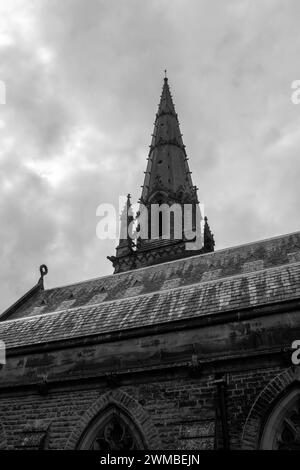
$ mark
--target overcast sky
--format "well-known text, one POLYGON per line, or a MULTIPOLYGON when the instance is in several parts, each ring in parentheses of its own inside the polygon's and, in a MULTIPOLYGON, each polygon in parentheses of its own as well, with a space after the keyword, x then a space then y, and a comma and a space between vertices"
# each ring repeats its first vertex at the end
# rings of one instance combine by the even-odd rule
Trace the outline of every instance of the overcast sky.
POLYGON ((166 68, 187 151, 194 184, 199 187, 199 198, 203 203, 219 249, 299 230, 300 132, 300 107, 291 103, 291 83, 300 77, 300 0, 33 0, 0 0, 0 78, 7 84, 6 104, 0 106, 0 312, 38 282, 40 263, 48 264, 49 273, 45 281, 47 288, 112 273, 112 267, 106 256, 115 253, 115 240, 101 241, 96 238, 96 207, 103 202, 117 203, 118 196, 131 192, 135 201, 140 195, 154 120, 166 68))

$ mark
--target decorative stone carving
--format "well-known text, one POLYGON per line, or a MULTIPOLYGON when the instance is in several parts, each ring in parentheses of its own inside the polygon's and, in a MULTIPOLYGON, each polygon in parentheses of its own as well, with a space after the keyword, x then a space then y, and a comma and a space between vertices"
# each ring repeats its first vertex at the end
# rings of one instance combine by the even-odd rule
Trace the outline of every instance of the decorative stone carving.
POLYGON ((138 448, 137 442, 135 438, 126 424, 122 419, 116 416, 112 416, 112 418, 98 431, 97 435, 91 445, 90 450, 97 450, 106 451, 113 450, 115 451, 120 450, 134 450, 138 448))

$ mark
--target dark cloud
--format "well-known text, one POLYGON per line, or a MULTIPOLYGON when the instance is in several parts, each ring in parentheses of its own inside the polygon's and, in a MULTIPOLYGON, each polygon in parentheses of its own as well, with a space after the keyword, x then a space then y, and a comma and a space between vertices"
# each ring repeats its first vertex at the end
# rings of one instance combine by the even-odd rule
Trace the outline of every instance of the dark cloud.
POLYGON ((298 18, 300 5, 298 1, 263 0, 256 2, 245 0, 229 0, 225 2, 214 0, 155 0, 150 2, 105 0, 39 0, 12 0, 2 2, 0 8, 0 77, 7 84, 7 104, 0 107, 0 255, 1 309, 5 308, 37 281, 39 264, 48 263, 47 287, 111 273, 111 267, 105 256, 114 253, 115 241, 101 241, 96 238, 96 207, 103 202, 117 203, 118 196, 131 192, 135 199, 139 198, 154 119, 161 90, 163 70, 167 68, 174 98, 190 160, 190 166, 219 248, 298 230, 300 111, 290 100, 292 80, 299 79, 298 61, 300 45, 298 18))

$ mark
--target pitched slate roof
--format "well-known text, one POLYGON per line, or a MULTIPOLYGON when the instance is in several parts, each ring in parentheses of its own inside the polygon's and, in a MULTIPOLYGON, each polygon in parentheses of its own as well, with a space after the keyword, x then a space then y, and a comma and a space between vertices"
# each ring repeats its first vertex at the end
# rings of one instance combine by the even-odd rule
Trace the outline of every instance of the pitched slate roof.
POLYGON ((0 339, 4 340, 8 349, 23 345, 44 343, 71 338, 75 338, 171 322, 258 306, 276 302, 300 298, 300 232, 250 244, 162 264, 43 291, 39 290, 14 312, 7 321, 0 322, 0 339))

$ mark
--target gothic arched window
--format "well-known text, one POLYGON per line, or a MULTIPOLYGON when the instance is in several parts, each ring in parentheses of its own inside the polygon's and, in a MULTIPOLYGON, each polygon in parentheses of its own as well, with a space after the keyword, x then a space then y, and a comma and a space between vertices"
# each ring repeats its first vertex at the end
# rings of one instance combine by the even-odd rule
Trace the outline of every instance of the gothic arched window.
POLYGON ((286 395, 276 405, 270 415, 264 427, 260 447, 267 450, 300 450, 300 391, 298 387, 286 395))
POLYGON ((145 447, 142 437, 139 431, 127 414, 117 407, 112 405, 93 421, 83 436, 78 447, 79 449, 100 450, 106 451, 113 450, 129 450, 144 449, 145 447))

